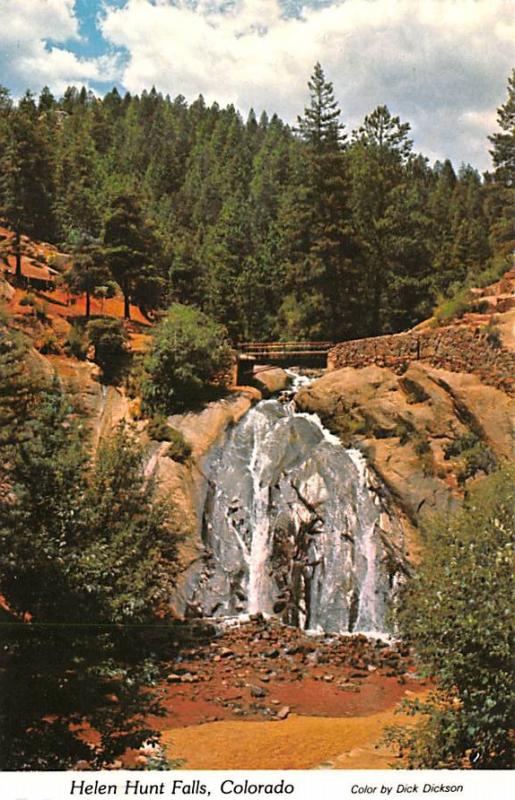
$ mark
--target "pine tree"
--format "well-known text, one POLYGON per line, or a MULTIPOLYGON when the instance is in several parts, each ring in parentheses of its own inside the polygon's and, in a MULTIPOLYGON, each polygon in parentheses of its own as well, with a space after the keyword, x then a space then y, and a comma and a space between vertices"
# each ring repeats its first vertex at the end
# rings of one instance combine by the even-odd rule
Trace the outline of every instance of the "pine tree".
POLYGON ((293 179, 282 204, 281 223, 284 227, 283 250, 288 293, 283 304, 283 317, 292 334, 312 338, 340 338, 350 331, 352 295, 352 264, 353 244, 349 233, 346 193, 343 127, 339 120, 340 112, 334 97, 332 84, 326 81, 322 68, 317 64, 308 85, 310 92, 310 104, 305 110, 303 117, 299 117, 297 130, 303 144, 294 155, 297 162, 292 172, 293 179))
MULTIPOLYGON (((151 293, 146 293, 146 285, 156 276, 156 270, 151 267, 155 253, 152 252, 156 245, 150 226, 145 220, 136 197, 129 192, 122 192, 115 197, 108 212, 104 226, 103 243, 106 260, 114 279, 121 288, 124 298, 124 317, 130 320, 130 307, 131 299, 135 299, 142 306, 148 298, 153 304, 154 300, 151 293)), ((155 288, 151 286, 152 294, 155 288)))
MULTIPOLYGON (((404 253, 409 239, 411 252, 419 234, 420 209, 413 192, 417 185, 410 178, 410 166, 413 160, 412 143, 408 136, 410 125, 391 115, 386 106, 379 106, 370 115, 366 116, 362 126, 354 132, 352 145, 349 152, 349 163, 352 180, 352 206, 353 226, 360 241, 362 277, 361 288, 364 297, 362 334, 377 335, 391 329, 392 322, 389 311, 390 299, 396 296, 396 283, 409 273, 408 262, 404 253)), ((416 276, 420 279, 420 270, 424 265, 418 263, 416 276)))
POLYGON ((91 312, 91 295, 101 286, 106 286, 110 279, 110 274, 106 264, 105 257, 99 240, 93 238, 82 230, 70 230, 67 242, 67 249, 73 257, 72 267, 65 274, 64 279, 71 292, 75 294, 85 294, 86 298, 85 313, 86 318, 89 319, 91 312))
POLYGON ((2 181, 3 212, 15 234, 16 278, 20 279, 22 274, 21 259, 21 234, 25 233, 42 239, 53 240, 54 224, 52 209, 52 184, 53 170, 47 120, 39 118, 35 103, 31 94, 27 93, 20 102, 16 110, 8 115, 7 139, 1 167, 2 181))
POLYGON ((498 110, 497 120, 501 132, 497 132, 488 137, 493 146, 492 150, 490 151, 495 169, 495 180, 506 186, 514 186, 515 182, 515 70, 513 70, 508 82, 508 97, 505 103, 498 110))
POLYGON ((498 124, 501 131, 493 134, 489 138, 493 146, 491 153, 495 169, 493 175, 486 175, 488 183, 487 188, 487 202, 490 221, 490 243, 494 254, 502 268, 507 267, 515 246, 515 80, 515 69, 509 79, 507 100, 498 110, 498 124))
POLYGON ((56 385, 50 393, 40 393, 32 418, 30 437, 19 444, 9 472, 10 491, 0 499, 0 581, 13 621, 5 632, 0 713, 0 763, 4 770, 71 769, 83 758, 92 769, 108 765, 127 750, 155 734, 143 719, 160 711, 149 686, 157 667, 148 657, 148 624, 156 625, 155 614, 167 601, 175 558, 175 545, 168 510, 153 499, 151 484, 144 478, 141 453, 133 440, 121 431, 101 448, 90 475, 83 433, 56 385), (94 730, 99 737, 91 746, 85 734, 94 730))

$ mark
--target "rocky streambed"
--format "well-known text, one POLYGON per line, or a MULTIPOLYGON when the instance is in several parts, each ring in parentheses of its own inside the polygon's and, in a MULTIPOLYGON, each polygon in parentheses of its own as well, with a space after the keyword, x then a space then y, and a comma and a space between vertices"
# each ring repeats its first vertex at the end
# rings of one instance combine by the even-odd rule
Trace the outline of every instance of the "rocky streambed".
MULTIPOLYGON (((368 723, 390 713, 401 699, 422 692, 425 685, 417 675, 408 651, 402 644, 363 635, 310 635, 298 628, 283 625, 276 619, 257 614, 229 625, 200 621, 188 625, 189 642, 168 665, 168 672, 161 688, 165 716, 154 721, 161 730, 170 758, 181 757, 181 741, 186 746, 184 768, 238 768, 241 757, 270 768, 272 755, 263 753, 261 762, 252 741, 252 725, 239 730, 238 754, 232 764, 228 752, 224 763, 216 761, 225 736, 232 738, 235 721, 248 723, 267 722, 266 732, 300 717, 305 718, 304 726, 322 719, 329 732, 332 720, 341 736, 339 719, 360 720, 363 731, 368 723), (192 753, 185 744, 200 732, 206 741, 203 753, 192 753)), ((292 762, 293 766, 307 766, 317 762, 318 744, 313 740, 310 761, 292 762)))

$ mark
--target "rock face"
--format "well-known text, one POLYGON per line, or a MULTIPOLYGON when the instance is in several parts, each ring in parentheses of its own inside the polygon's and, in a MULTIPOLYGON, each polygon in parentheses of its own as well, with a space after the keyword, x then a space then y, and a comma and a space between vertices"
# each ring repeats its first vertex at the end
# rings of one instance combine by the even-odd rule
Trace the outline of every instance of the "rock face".
POLYGON ((356 443, 365 454, 371 466, 386 484, 401 508, 414 523, 428 512, 453 506, 461 496, 460 482, 483 473, 481 467, 513 456, 513 400, 502 390, 483 384, 478 376, 437 369, 426 363, 411 364, 401 375, 386 367, 368 366, 362 369, 350 367, 330 372, 298 393, 296 402, 299 409, 318 413, 328 426, 347 443, 356 443), (478 470, 471 462, 470 449, 475 453, 478 470))

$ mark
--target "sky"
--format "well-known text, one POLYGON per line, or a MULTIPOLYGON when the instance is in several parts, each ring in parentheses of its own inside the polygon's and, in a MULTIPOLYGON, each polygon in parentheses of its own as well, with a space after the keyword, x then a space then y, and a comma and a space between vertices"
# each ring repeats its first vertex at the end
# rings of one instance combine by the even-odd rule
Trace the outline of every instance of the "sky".
POLYGON ((140 92, 153 86, 173 97, 182 93, 190 102, 202 93, 208 102, 233 103, 245 115, 252 106, 258 115, 263 109, 293 123, 308 101, 307 81, 317 60, 322 64, 327 78, 331 80, 349 133, 379 104, 386 104, 392 112, 411 124, 416 149, 432 160, 450 158, 456 166, 469 162, 482 171, 490 167, 487 136, 496 129, 496 110, 506 97, 507 80, 515 60, 515 19, 512 0, 0 0, 0 81, 16 98, 28 88, 37 93, 46 84, 58 95, 70 84, 85 85, 101 94, 115 85, 120 91, 140 92))

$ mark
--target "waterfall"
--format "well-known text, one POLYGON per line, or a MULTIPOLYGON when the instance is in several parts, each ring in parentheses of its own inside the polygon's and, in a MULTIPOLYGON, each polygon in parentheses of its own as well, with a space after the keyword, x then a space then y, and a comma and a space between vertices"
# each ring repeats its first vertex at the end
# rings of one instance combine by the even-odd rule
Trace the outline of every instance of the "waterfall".
MULTIPOLYGON (((386 614, 392 589, 392 579, 386 568, 386 554, 379 530, 380 505, 370 483, 365 460, 359 451, 345 448, 322 424, 317 415, 296 412, 292 396, 261 401, 236 425, 210 465, 210 490, 205 504, 203 536, 207 554, 204 572, 191 598, 206 616, 233 616, 245 613, 275 614, 286 623, 319 632, 372 631, 383 632, 387 629, 386 614)), ((294 391, 309 379, 292 374, 294 391)))

